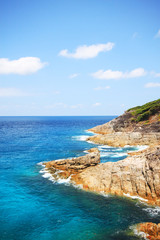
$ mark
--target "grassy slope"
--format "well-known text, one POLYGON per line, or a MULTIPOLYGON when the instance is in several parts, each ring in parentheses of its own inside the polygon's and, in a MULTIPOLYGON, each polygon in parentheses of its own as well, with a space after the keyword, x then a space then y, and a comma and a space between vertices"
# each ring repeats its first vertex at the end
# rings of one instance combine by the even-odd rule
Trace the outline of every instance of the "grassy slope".
POLYGON ((138 122, 146 120, 148 120, 150 116, 160 113, 160 99, 150 102, 147 103, 141 106, 138 106, 127 110, 127 112, 130 112, 133 116, 132 120, 138 122))

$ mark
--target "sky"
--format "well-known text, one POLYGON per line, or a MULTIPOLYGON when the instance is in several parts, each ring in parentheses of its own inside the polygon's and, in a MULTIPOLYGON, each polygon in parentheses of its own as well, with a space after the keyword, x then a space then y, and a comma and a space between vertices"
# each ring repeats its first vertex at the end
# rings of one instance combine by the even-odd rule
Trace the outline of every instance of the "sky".
POLYGON ((0 0, 0 116, 83 116, 106 115, 119 115, 129 108, 160 98, 160 0, 114 0, 0 0))

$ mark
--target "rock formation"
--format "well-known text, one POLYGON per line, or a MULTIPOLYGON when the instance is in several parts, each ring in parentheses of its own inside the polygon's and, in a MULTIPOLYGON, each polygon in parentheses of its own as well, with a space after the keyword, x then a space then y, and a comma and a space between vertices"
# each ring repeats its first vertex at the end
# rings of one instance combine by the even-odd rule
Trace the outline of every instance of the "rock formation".
POLYGON ((90 150, 90 152, 86 155, 81 157, 63 160, 52 161, 45 163, 46 168, 50 171, 55 178, 67 178, 71 176, 71 181, 82 186, 84 189, 99 192, 103 192, 107 194, 114 194, 124 196, 135 196, 141 198, 148 203, 155 204, 160 206, 160 148, 156 146, 153 150, 149 149, 138 155, 129 156, 129 157, 123 160, 116 162, 111 162, 100 164, 100 155, 99 150, 95 148, 90 150))
POLYGON ((149 203, 153 204, 160 205, 160 148, 157 147, 151 150, 149 149, 144 152, 144 153, 126 158, 126 159, 116 162, 109 162, 98 165, 94 167, 90 167, 86 169, 77 175, 73 176, 73 180, 78 184, 82 184, 84 189, 87 189, 92 191, 108 193, 120 195, 132 196, 136 196, 142 198, 149 203))
POLYGON ((88 151, 89 152, 87 155, 75 158, 69 159, 65 159, 47 162, 48 163, 44 163, 45 166, 53 176, 55 179, 60 178, 67 178, 71 176, 72 175, 76 175, 86 169, 86 168, 96 166, 99 162, 100 164, 100 154, 98 149, 97 148, 93 148, 88 151), (60 171, 57 171, 58 170, 60 171))
POLYGON ((117 147, 119 146, 132 145, 149 145, 151 146, 160 145, 160 98, 159 100, 148 103, 142 106, 140 106, 130 109, 120 116, 105 124, 97 126, 89 130, 98 134, 87 139, 96 143, 105 144, 117 147))
POLYGON ((151 146, 160 145, 160 133, 158 132, 147 133, 135 132, 113 132, 115 133, 105 134, 99 134, 88 138, 87 141, 91 141, 98 144, 103 144, 112 146, 117 147, 123 147, 126 145, 147 145, 151 146))
POLYGON ((147 239, 154 240, 160 240, 160 224, 150 223, 152 222, 146 222, 148 223, 144 223, 138 224, 137 229, 138 233, 144 233, 144 237, 147 239))

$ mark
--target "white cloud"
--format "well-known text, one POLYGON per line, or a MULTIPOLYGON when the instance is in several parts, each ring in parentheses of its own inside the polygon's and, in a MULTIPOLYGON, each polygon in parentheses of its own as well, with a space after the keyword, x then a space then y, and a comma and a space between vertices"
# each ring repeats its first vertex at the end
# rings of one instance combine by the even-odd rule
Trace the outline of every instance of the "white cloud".
POLYGON ((160 28, 155 36, 155 38, 160 38, 160 28))
POLYGON ((28 94, 24 92, 19 89, 13 88, 0 88, 0 97, 15 97, 30 96, 28 94))
POLYGON ((60 94, 62 92, 58 91, 53 91, 53 94, 56 95, 60 94))
POLYGON ((70 79, 75 78, 80 74, 77 73, 69 75, 69 77, 70 79))
POLYGON ((160 77, 160 73, 155 73, 154 77, 155 76, 156 77, 160 77))
POLYGON ((147 88, 156 87, 160 87, 160 83, 156 82, 152 82, 148 83, 144 86, 147 88))
POLYGON ((96 102, 98 103, 93 104, 93 107, 96 107, 101 106, 101 103, 96 102))
POLYGON ((93 89, 97 91, 100 90, 106 90, 110 89, 110 86, 106 86, 104 87, 97 87, 93 89))
POLYGON ((17 74, 24 75, 31 74, 35 72, 36 72, 42 68, 46 65, 46 63, 42 63, 40 59, 36 57, 25 57, 15 60, 10 60, 7 58, 0 58, 0 74, 17 74))
POLYGON ((71 105, 70 107, 73 109, 82 108, 84 106, 82 104, 78 104, 76 105, 71 105))
POLYGON ((153 77, 157 78, 155 77, 160 77, 160 73, 157 73, 153 71, 150 72, 150 73, 153 77))
POLYGON ((69 106, 67 104, 60 102, 58 103, 53 103, 55 104, 45 106, 45 108, 49 109, 60 108, 66 108, 69 106))
POLYGON ((109 70, 111 69, 104 71, 105 70, 100 70, 96 72, 91 74, 94 78, 103 79, 109 80, 110 79, 116 79, 129 78, 133 78, 145 76, 146 74, 145 70, 142 68, 139 68, 135 69, 129 72, 115 71, 109 70))
POLYGON ((85 45, 77 47, 74 53, 69 53, 67 49, 62 50, 59 52, 59 56, 67 57, 68 58, 83 59, 87 59, 96 57, 100 52, 104 52, 112 50, 115 44, 111 42, 109 42, 105 44, 94 44, 89 46, 85 45))

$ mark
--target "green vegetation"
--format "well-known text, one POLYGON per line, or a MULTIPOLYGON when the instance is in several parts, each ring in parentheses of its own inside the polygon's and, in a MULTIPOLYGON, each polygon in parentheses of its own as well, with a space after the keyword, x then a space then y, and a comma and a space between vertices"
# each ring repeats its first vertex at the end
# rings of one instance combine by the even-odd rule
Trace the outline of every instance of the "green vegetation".
POLYGON ((134 118, 134 120, 134 121, 139 122, 141 121, 148 120, 150 116, 151 116, 159 112, 160 110, 160 99, 154 101, 144 104, 145 105, 135 107, 128 110, 127 111, 127 112, 131 112, 131 114, 133 115, 132 122, 134 118))

